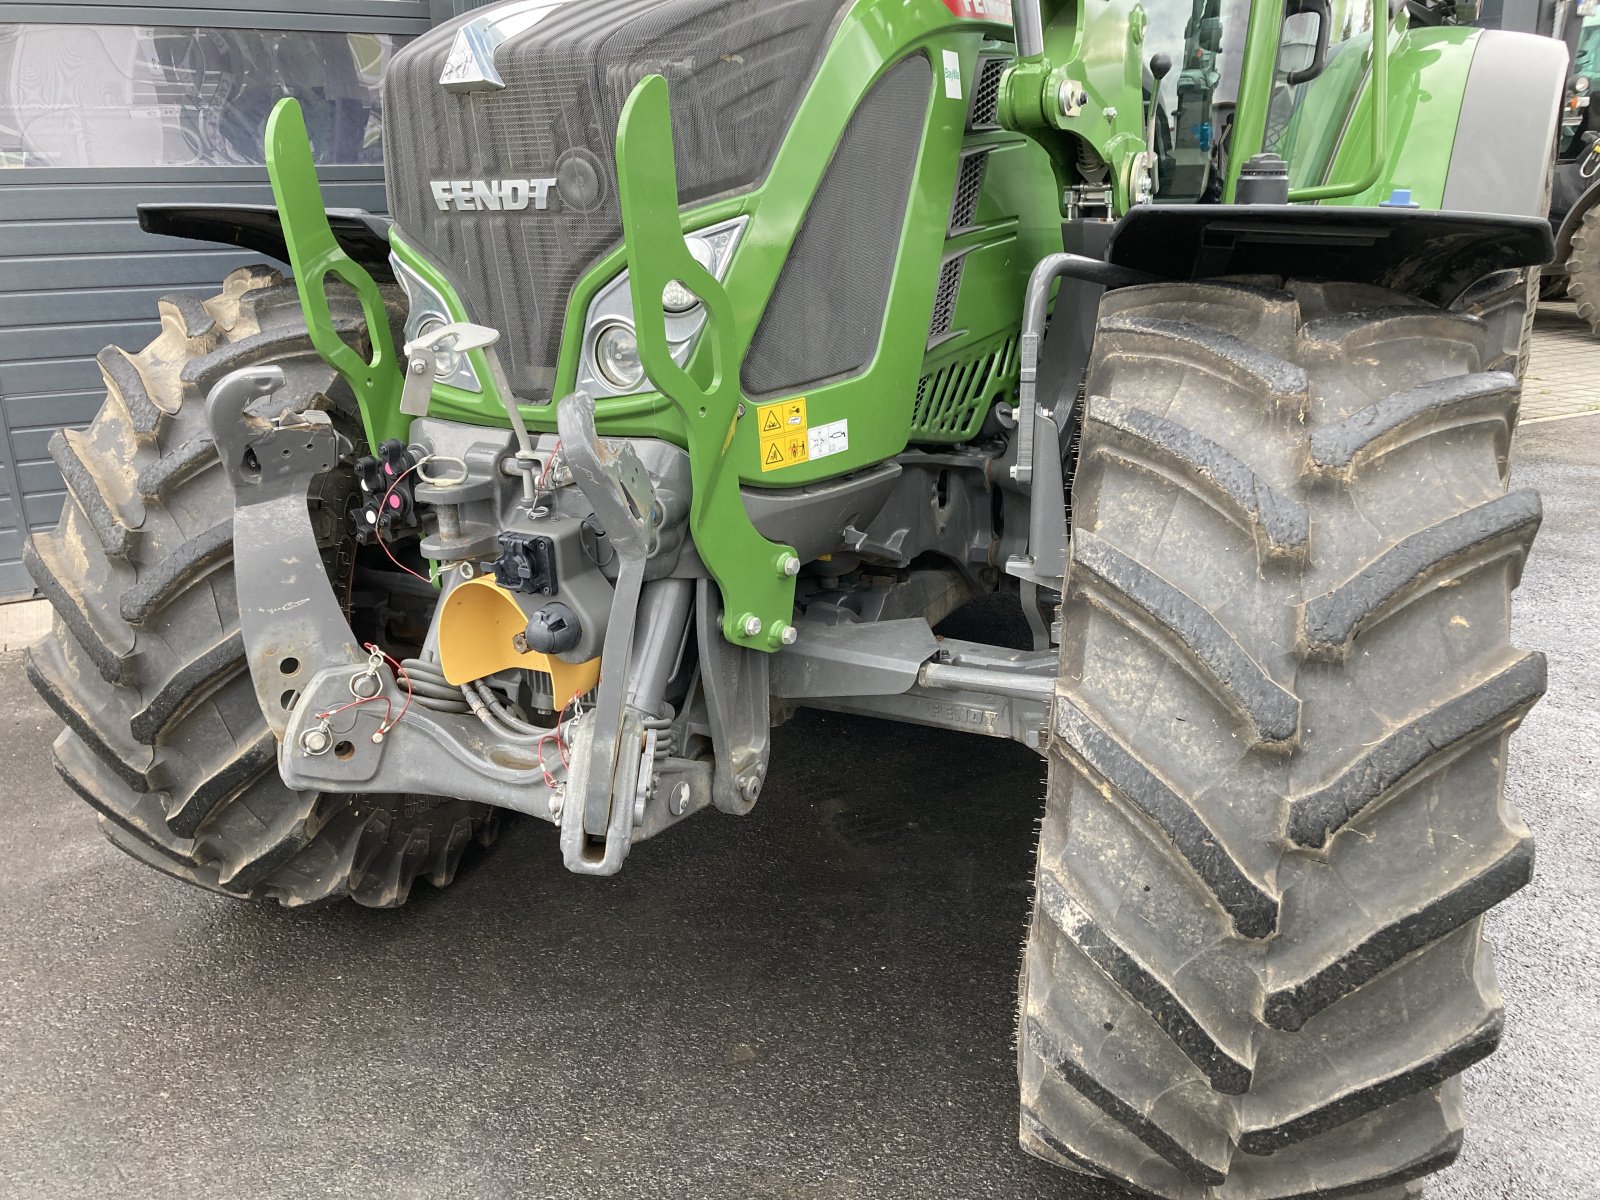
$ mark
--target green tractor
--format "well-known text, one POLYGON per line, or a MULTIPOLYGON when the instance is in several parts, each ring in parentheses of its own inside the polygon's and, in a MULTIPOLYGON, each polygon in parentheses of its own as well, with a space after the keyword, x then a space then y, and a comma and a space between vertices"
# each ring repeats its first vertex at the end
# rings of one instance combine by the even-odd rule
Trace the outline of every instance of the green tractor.
POLYGON ((1506 488, 1519 391, 1500 329, 1473 308, 1553 250, 1539 187, 1567 70, 1559 42, 1459 25, 1456 4, 1205 0, 1189 12, 1072 0, 512 0, 443 25, 399 54, 386 79, 384 125, 392 221, 324 207, 299 106, 281 103, 266 132, 276 206, 148 208, 145 228, 251 247, 294 267, 236 271, 213 298, 163 301, 161 336, 142 354, 104 353, 108 400, 96 423, 52 443, 72 495, 58 529, 31 542, 27 562, 58 618, 28 668, 63 723, 55 761, 118 847, 150 867, 227 895, 303 906, 337 897, 394 907, 420 877, 442 887, 506 809, 548 823, 569 871, 609 877, 646 841, 700 812, 746 815, 786 764, 771 757, 771 728, 806 707, 1019 741, 1043 755, 1048 773, 1016 1039, 1024 1150, 1160 1198, 1408 1197, 1462 1145, 1461 1071, 1496 1048, 1503 1020, 1483 914, 1530 879, 1533 842, 1502 791, 1508 736, 1546 687, 1544 658, 1510 644, 1509 600, 1541 518, 1538 496, 1506 488), (970 601, 998 615, 987 641, 939 632, 970 601))
POLYGON ((1595 0, 1584 0, 1575 10, 1565 4, 1559 6, 1563 19, 1561 32, 1571 54, 1570 74, 1563 98, 1553 178, 1550 215, 1556 238, 1555 265, 1545 271, 1541 290, 1547 298, 1569 297, 1575 304, 1579 316, 1600 334, 1600 178, 1600 109, 1593 105, 1592 87, 1600 82, 1600 17, 1595 0))

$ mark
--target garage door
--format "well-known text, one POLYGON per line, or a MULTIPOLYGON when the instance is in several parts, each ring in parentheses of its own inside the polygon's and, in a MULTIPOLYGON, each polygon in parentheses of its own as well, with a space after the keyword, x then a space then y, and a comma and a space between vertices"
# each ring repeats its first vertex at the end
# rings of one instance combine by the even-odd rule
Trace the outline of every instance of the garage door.
POLYGON ((259 257, 145 234, 137 228, 136 205, 153 201, 272 202, 261 150, 265 118, 280 97, 295 96, 303 103, 330 205, 383 210, 380 79, 396 48, 430 24, 429 0, 293 0, 276 6, 212 0, 209 5, 0 4, 0 598, 33 590, 20 562, 25 534, 56 523, 65 487, 47 451, 48 436, 59 427, 87 424, 104 396, 96 355, 108 344, 136 351, 156 335, 156 298, 181 291, 204 295, 232 268, 259 257))

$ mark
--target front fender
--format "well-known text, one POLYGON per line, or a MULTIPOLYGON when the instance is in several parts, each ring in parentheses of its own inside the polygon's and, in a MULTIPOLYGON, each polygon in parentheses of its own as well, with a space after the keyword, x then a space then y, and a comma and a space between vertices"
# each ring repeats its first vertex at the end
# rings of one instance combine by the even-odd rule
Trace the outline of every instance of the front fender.
POLYGON ((1141 205, 1129 212, 1115 227, 1106 257, 1114 264, 1172 279, 1199 279, 1246 275, 1292 276, 1374 284, 1446 307, 1486 275, 1548 262, 1554 246, 1549 223, 1541 217, 1434 212, 1404 208, 1364 208, 1299 205, 1141 205))
POLYGON ((1566 45, 1551 38, 1488 29, 1479 35, 1463 94, 1440 207, 1445 210, 1545 217, 1549 206, 1548 180, 1553 161, 1568 64, 1566 45))

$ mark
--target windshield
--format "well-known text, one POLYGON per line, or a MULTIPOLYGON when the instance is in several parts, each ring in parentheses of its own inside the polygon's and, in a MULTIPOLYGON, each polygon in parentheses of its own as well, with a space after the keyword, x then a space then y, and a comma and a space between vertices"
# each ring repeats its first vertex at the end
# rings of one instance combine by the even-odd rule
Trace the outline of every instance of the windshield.
POLYGON ((1152 87, 1154 77, 1146 66, 1146 97, 1155 101, 1155 147, 1158 157, 1158 202, 1185 203, 1220 197, 1218 138, 1225 133, 1226 115, 1236 95, 1249 6, 1247 0, 1151 0, 1146 63, 1158 55, 1166 55, 1172 66, 1157 88, 1152 87))

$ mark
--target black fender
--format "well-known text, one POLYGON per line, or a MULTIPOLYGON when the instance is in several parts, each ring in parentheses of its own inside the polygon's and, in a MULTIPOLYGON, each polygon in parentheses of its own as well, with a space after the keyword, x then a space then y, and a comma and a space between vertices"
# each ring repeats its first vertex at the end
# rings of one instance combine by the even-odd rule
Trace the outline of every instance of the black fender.
POLYGON ((1168 279, 1193 280, 1239 275, 1295 276, 1374 284, 1447 307, 1473 284, 1497 272, 1549 263, 1555 250, 1551 224, 1541 216, 1515 216, 1389 208, 1275 205, 1140 205, 1121 218, 1112 232, 1107 258, 1112 264, 1168 279))
MULTIPOLYGON (((289 256, 279 211, 274 205, 161 203, 138 205, 139 224, 145 232, 171 237, 237 246, 287 264, 289 256)), ((343 250, 381 283, 395 279, 390 263, 389 231, 392 221, 360 209, 331 209, 327 214, 334 236, 343 250)))

